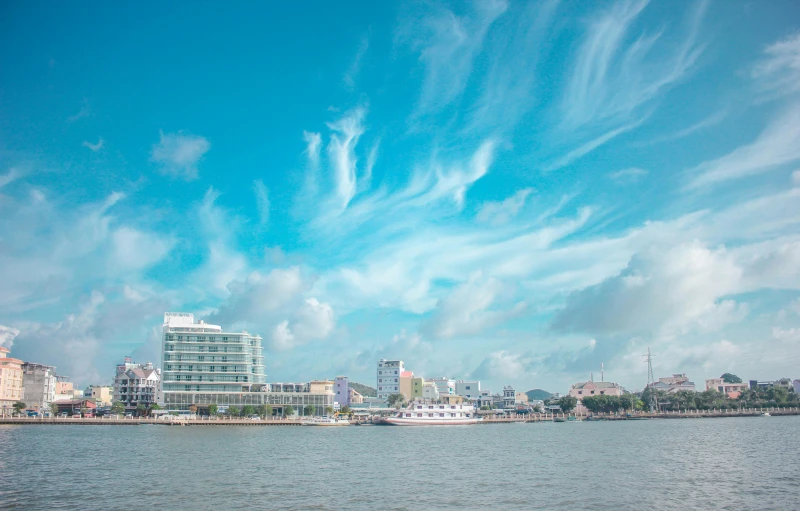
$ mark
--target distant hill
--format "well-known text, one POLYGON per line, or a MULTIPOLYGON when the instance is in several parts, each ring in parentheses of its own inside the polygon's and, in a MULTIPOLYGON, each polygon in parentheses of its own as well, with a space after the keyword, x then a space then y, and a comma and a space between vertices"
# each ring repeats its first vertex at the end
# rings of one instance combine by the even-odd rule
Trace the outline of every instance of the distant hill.
POLYGON ((352 388, 364 397, 377 397, 377 392, 375 388, 362 384, 354 382, 349 382, 349 386, 352 388))
POLYGON ((540 400, 545 401, 550 398, 553 394, 548 392, 541 389, 534 389, 526 392, 529 401, 540 400))

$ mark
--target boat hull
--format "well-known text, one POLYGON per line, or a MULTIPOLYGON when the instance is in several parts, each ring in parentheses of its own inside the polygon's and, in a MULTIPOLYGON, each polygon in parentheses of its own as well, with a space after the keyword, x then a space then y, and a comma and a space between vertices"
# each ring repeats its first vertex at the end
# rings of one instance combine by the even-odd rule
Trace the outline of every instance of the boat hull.
POLYGON ((340 422, 338 423, 302 423, 303 426, 327 427, 339 427, 348 426, 350 425, 349 421, 344 423, 340 422))
POLYGON ((377 424, 395 426, 449 426, 472 425, 476 424, 481 421, 479 419, 471 418, 447 420, 423 420, 412 418, 396 418, 385 418, 380 420, 377 424))

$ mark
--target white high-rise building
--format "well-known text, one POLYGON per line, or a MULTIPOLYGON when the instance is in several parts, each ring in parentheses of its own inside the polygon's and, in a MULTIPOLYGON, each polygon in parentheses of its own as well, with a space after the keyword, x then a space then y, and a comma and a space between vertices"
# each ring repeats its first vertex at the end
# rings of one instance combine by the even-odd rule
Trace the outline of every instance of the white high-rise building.
POLYGON ((240 400, 231 397, 239 397, 244 393, 253 391, 255 386, 263 388, 266 381, 261 337, 245 332, 224 332, 220 326, 207 324, 202 321, 196 323, 192 313, 165 313, 163 328, 162 372, 162 389, 166 408, 172 410, 184 410, 193 405, 226 404, 240 404, 240 400))
POLYGON ((389 395, 400 393, 400 374, 405 371, 404 362, 399 360, 391 360, 381 359, 378 364, 376 377, 377 383, 377 397, 380 399, 386 399, 389 395))

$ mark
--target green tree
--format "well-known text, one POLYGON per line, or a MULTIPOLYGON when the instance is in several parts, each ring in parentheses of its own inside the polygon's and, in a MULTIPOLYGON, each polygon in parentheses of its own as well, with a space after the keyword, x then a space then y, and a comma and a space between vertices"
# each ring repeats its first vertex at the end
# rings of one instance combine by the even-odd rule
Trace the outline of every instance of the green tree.
POLYGON ((215 404, 210 404, 208 408, 209 414, 210 416, 214 416, 218 414, 218 406, 215 404))
POLYGON ((141 416, 145 414, 147 409, 145 405, 141 403, 136 406, 136 411, 138 416, 141 416))
POLYGON ((634 410, 636 407, 636 403, 638 399, 634 394, 626 393, 620 396, 619 395, 619 400, 620 408, 624 410, 634 410))
POLYGON ((723 373, 720 378, 722 378, 725 383, 742 383, 742 379, 736 375, 729 373, 723 373))
POLYGON ((314 416, 316 412, 316 408, 312 405, 307 405, 304 409, 304 415, 309 416, 314 416))
POLYGON ((255 408, 251 405, 245 405, 242 409, 242 415, 248 417, 255 414, 255 408))
POLYGON ((340 409, 340 413, 343 414, 348 415, 352 413, 351 409, 349 406, 345 406, 340 409))
POLYGON ((26 408, 26 404, 22 401, 18 401, 13 404, 13 408, 15 412, 15 413, 19 414, 22 410, 26 408))
POLYGON ((256 414, 262 417, 265 417, 267 414, 266 407, 265 405, 261 405, 257 407, 256 408, 256 414))
POLYGON ((152 412, 155 410, 161 410, 162 408, 161 406, 156 403, 152 403, 154 404, 151 404, 149 409, 147 413, 149 414, 147 415, 152 415, 152 412))
POLYGON ((228 409, 228 415, 232 417, 238 417, 240 414, 240 410, 238 407, 234 406, 229 406, 228 409))
POLYGON ((50 411, 53 416, 59 415, 58 414, 58 404, 54 402, 50 404, 50 411))
POLYGON ((273 407, 271 404, 267 404, 265 407, 265 415, 269 417, 274 415, 273 407))
POLYGON ((119 401, 115 401, 112 405, 111 410, 112 413, 124 413, 125 411, 125 407, 123 403, 119 401))
POLYGON ((388 396, 387 401, 388 406, 393 407, 398 407, 402 406, 405 401, 404 395, 397 393, 399 394, 392 394, 388 396))
POLYGON ((564 413, 568 413, 574 409, 577 405, 577 398, 568 395, 560 398, 557 402, 561 409, 564 413))
POLYGON ((295 412, 294 408, 290 405, 286 405, 284 408, 284 416, 290 416, 294 414, 295 412))
POLYGON ((325 408, 325 414, 330 416, 334 414, 334 408, 330 406, 329 406, 325 408))
POLYGON ((488 405, 484 405, 480 407, 480 410, 487 411, 492 409, 488 406, 488 405))

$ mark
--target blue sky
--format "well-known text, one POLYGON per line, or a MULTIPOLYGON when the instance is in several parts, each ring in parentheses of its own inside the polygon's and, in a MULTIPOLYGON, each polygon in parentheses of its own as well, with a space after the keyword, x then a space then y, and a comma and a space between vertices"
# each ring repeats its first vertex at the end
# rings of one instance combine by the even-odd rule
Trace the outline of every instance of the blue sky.
POLYGON ((343 374, 373 384, 376 360, 401 357, 417 374, 482 379, 494 391, 504 384, 562 392, 605 364, 606 376, 634 390, 647 378, 641 354, 651 347, 659 375, 685 371, 697 382, 730 371, 746 378, 796 377, 800 343, 800 8, 793 2, 484 2, 469 3, 354 3, 105 5, 7 4, 0 7, 0 275, 0 339, 18 358, 52 365, 81 384, 108 381, 122 356, 158 361, 163 311, 187 311, 228 328, 245 328, 264 336, 269 381, 300 381, 343 374))

